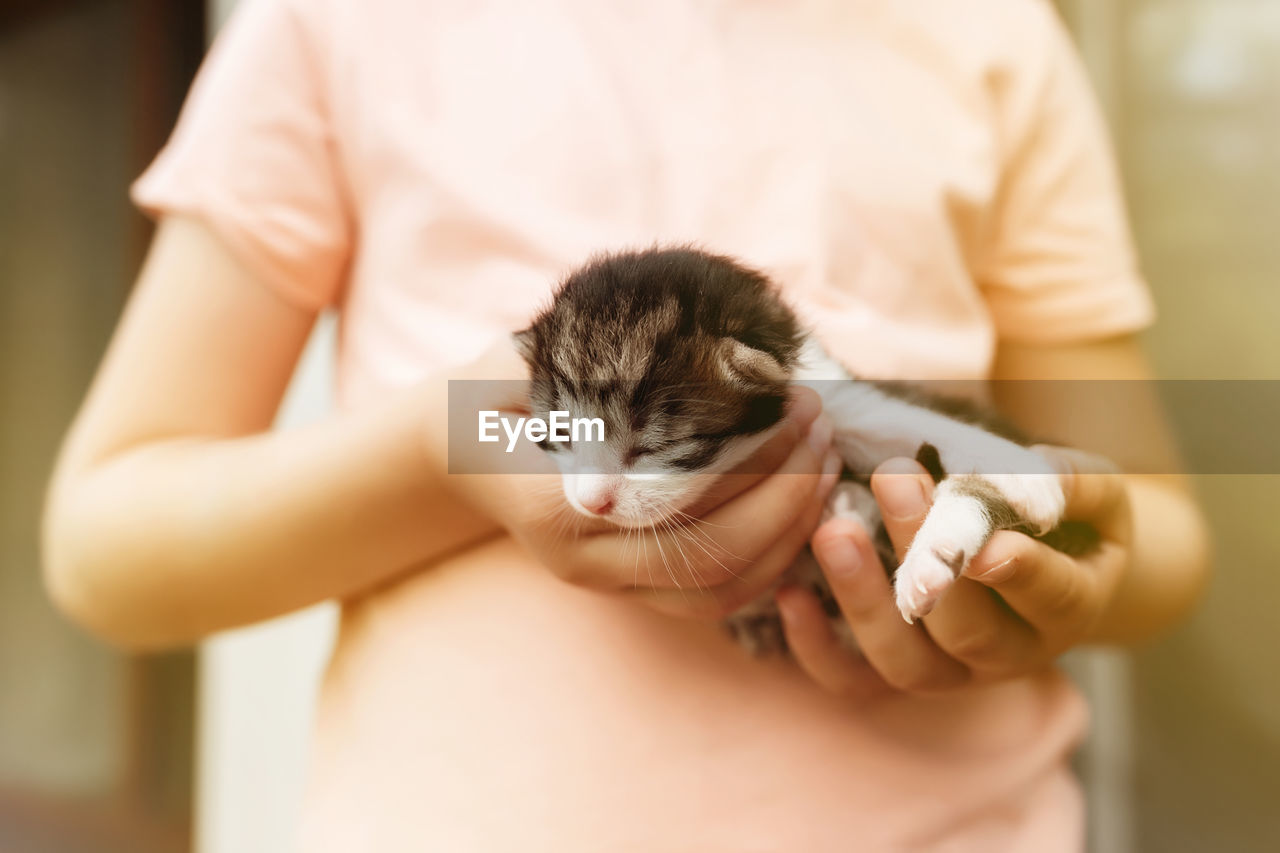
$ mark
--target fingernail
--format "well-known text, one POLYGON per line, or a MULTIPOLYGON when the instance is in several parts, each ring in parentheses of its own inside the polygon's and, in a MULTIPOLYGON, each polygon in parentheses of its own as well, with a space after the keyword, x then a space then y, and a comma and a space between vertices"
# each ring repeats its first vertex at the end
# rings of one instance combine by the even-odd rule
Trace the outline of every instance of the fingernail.
POLYGON ((904 475, 887 475, 877 493, 882 515, 893 520, 902 521, 916 518, 927 510, 928 505, 923 486, 918 475, 904 475))
POLYGON ((833 451, 829 450, 824 459, 820 477, 815 494, 824 496, 832 489, 839 477, 843 468, 843 459, 833 451))
POLYGON ((847 536, 839 536, 822 548, 823 553, 826 558, 825 568, 833 575, 845 577, 852 576, 861 568, 862 558, 856 544, 847 536))
MULTIPOLYGON (((965 573, 973 580, 985 583, 999 583, 1007 580, 1015 573, 1017 557, 1009 557, 993 566, 975 571, 965 573)), ((970 569, 977 568, 971 564, 970 569)))
POLYGON ((832 422, 828 415, 822 414, 814 421, 810 427, 808 435, 809 444, 814 453, 821 456, 826 453, 831 444, 834 430, 832 422))

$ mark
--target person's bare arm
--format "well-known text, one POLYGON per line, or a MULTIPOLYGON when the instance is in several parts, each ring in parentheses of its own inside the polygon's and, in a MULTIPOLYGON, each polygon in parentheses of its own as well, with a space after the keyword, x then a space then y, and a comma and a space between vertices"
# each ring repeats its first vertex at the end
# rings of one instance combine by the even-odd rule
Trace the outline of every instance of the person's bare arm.
POLYGON ((427 414, 443 411, 443 380, 376 409, 285 433, 267 432, 314 320, 313 313, 289 303, 239 264, 207 229, 194 221, 167 219, 162 223, 130 304, 88 397, 66 441, 51 484, 45 516, 45 566, 48 588, 62 608, 93 631, 126 647, 153 647, 189 642, 214 630, 265 618, 374 584, 416 562, 492 532, 494 523, 446 498, 435 483, 422 452, 427 414))
POLYGON ((1002 344, 997 353, 994 376, 997 380, 1039 380, 1050 379, 1127 381, 1127 404, 1122 415, 1089 406, 1092 417, 1082 419, 1080 406, 1066 412, 1036 405, 1018 392, 1019 382, 1004 383, 1008 391, 999 402, 1006 414, 1028 430, 1060 438, 1061 442, 1103 452, 1122 466, 1138 461, 1146 473, 1127 474, 1122 477, 1133 519, 1130 562, 1088 639, 1093 642, 1135 643, 1151 637, 1180 621, 1197 601, 1207 583, 1210 569, 1209 538, 1205 522, 1185 478, 1180 474, 1174 444, 1160 410, 1150 367, 1135 337, 1122 337, 1085 344, 1046 346, 1002 344), (1099 445, 1099 437, 1109 433, 1115 437, 1099 445), (1118 416, 1126 419, 1122 429, 1115 429, 1118 416))

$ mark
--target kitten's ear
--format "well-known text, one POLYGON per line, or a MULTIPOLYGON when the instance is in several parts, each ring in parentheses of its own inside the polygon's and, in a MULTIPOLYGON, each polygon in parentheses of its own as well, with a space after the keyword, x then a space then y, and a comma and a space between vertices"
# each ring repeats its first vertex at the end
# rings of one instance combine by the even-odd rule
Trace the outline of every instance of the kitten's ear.
POLYGON ((513 333, 512 338, 516 350, 527 363, 532 364, 534 360, 534 356, 536 347, 536 337, 532 326, 523 330, 513 333))
POLYGON ((770 386, 786 383, 790 377, 786 368, 774 357, 765 351, 754 348, 734 338, 725 338, 720 341, 718 352, 721 371, 725 378, 731 381, 744 382, 750 385, 765 385, 770 386))

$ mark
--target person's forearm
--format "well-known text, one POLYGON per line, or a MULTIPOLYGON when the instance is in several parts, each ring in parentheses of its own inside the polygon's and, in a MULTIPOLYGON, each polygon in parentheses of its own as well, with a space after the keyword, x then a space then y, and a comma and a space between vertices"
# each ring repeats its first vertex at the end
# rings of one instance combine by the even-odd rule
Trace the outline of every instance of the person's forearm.
POLYGON ((133 647, 156 647, 190 643, 212 632, 277 615, 329 598, 347 596, 498 530, 494 522, 459 501, 447 488, 438 452, 425 452, 432 440, 442 448, 448 383, 439 378, 377 409, 338 416, 307 428, 232 439, 155 441, 60 475, 53 484, 46 516, 45 557, 50 589, 60 605, 86 626, 113 642, 133 647))
POLYGON ((1202 515, 1180 478, 1173 476, 1131 476, 1127 478, 1132 509, 1133 533, 1131 559, 1108 608, 1091 633, 1092 642, 1132 644, 1149 639, 1180 621, 1197 601, 1207 581, 1210 568, 1209 536, 1202 515))

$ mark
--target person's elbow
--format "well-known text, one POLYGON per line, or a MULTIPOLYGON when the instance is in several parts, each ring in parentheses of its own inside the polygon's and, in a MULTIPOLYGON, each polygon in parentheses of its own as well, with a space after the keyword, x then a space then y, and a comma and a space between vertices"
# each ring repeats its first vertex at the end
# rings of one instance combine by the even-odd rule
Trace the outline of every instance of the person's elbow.
POLYGON ((191 640, 175 629, 174 608, 158 608, 148 600, 146 576, 149 571, 144 554, 129 554, 118 536, 112 536, 110 515, 86 506, 70 483, 51 488, 42 519, 42 575, 46 592, 56 609, 72 622, 100 640, 122 650, 133 652, 156 651, 186 644, 191 640))

